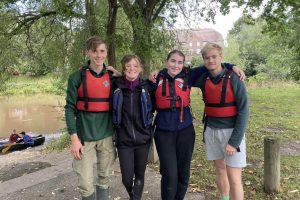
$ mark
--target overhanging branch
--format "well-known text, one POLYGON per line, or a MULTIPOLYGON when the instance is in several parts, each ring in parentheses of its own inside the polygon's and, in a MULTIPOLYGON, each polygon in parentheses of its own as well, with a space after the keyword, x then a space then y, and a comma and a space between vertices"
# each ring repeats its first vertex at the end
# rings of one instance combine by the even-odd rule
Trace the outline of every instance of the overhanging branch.
POLYGON ((10 32, 9 31, 9 35, 13 36, 18 34, 24 30, 29 28, 36 22, 40 19, 45 17, 52 16, 56 15, 58 13, 55 11, 48 11, 50 12, 46 12, 37 14, 31 13, 27 13, 17 16, 16 16, 18 23, 17 22, 17 27, 15 28, 10 32))

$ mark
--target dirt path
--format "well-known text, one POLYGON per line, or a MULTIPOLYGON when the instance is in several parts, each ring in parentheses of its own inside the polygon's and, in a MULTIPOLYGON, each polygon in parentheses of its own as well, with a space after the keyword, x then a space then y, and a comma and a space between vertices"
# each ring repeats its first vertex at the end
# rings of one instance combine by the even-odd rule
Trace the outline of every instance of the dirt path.
MULTIPOLYGON (((54 152, 47 154, 42 153, 41 147, 36 148, 31 148, 21 151, 0 156, 0 200, 7 200, 62 200, 81 199, 77 188, 77 178, 71 167, 72 160, 68 150, 61 152, 54 152)), ((146 173, 146 179, 143 200, 156 200, 160 199, 160 175, 148 166, 146 173)), ((111 172, 111 184, 112 188, 111 199, 116 200, 128 199, 126 192, 121 182, 120 170, 118 161, 116 161, 111 172)), ((281 154, 284 155, 300 155, 300 141, 290 141, 282 143, 281 154)), ((204 195, 199 193, 187 193, 185 200, 201 200, 205 199, 204 195)))
MULTIPOLYGON (((10 154, 1 156, 0 161, 0 200, 30 200, 34 199, 51 200, 62 200, 81 199, 77 188, 77 178, 71 167, 72 159, 68 151, 59 152, 55 152, 48 154, 43 154, 41 150, 32 149, 28 149, 20 152, 14 152, 10 154)), ((160 175, 152 169, 148 167, 146 173, 146 179, 143 197, 144 200, 156 200, 160 199, 160 175)), ((111 172, 111 184, 112 188, 111 195, 111 199, 116 200, 128 199, 126 192, 121 182, 119 163, 116 161, 111 172)), ((185 196, 187 200, 198 200, 205 199, 203 195, 199 193, 189 193, 185 196)))

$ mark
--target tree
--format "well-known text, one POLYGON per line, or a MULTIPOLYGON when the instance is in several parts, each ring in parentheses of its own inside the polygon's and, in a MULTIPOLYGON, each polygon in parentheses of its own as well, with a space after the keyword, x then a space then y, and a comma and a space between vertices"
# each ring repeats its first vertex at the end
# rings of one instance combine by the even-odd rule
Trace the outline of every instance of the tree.
POLYGON ((263 28, 263 33, 269 33, 275 37, 281 38, 277 42, 277 46, 282 47, 288 50, 288 52, 293 51, 293 52, 287 54, 290 62, 291 68, 290 72, 293 78, 300 81, 300 43, 299 39, 300 29, 300 5, 299 1, 295 1, 281 0, 274 1, 268 0, 269 1, 253 0, 248 1, 231 1, 233 2, 237 2, 239 6, 245 6, 245 11, 249 14, 258 9, 261 8, 262 11, 260 17, 261 19, 265 20, 266 23, 263 28))
MULTIPOLYGON (((116 65, 116 58, 120 57, 124 52, 132 51, 140 56, 142 61, 145 65, 146 75, 149 70, 149 66, 155 62, 159 63, 156 59, 161 58, 166 51, 173 45, 168 39, 169 30, 179 13, 183 15, 187 21, 192 20, 213 20, 216 10, 220 10, 224 14, 228 13, 230 9, 230 3, 234 2, 239 6, 245 6, 245 9, 256 9, 261 5, 263 1, 256 0, 244 1, 220 1, 162 0, 84 0, 80 1, 72 0, 68 1, 60 0, 8 0, 0 2, 0 11, 1 23, 5 25, 1 30, 1 34, 0 38, 4 44, 19 38, 14 46, 22 46, 21 51, 27 49, 28 55, 21 57, 28 59, 27 66, 31 63, 35 63, 36 66, 43 66, 42 69, 50 69, 45 71, 39 70, 42 75, 53 68, 58 69, 60 67, 55 65, 63 66, 67 69, 78 68, 78 63, 83 62, 84 58, 82 50, 82 44, 87 37, 95 34, 103 36, 107 39, 109 46, 109 54, 108 58, 109 64, 116 65), (51 56, 58 56, 59 62, 51 62, 46 53, 51 53, 51 56), (32 35, 32 33, 36 33, 40 25, 45 28, 44 34, 32 35), (45 46, 49 46, 59 53, 49 52, 45 46), (41 46, 36 44, 37 41, 44 41, 41 46), (123 21, 128 26, 122 25, 123 21), (55 43, 60 44, 55 48, 55 43), (61 44, 66 45, 61 49, 61 44), (119 48, 124 46, 124 50, 119 48), (63 54, 64 58, 59 57, 63 54), (25 42, 25 46, 21 42, 25 42)), ((296 14, 298 4, 288 1, 282 0, 278 2, 278 8, 288 5, 291 10, 296 14)), ((268 5, 274 4, 273 0, 267 2, 266 11, 272 11, 270 16, 275 16, 276 10, 268 5)), ((16 59, 16 63, 9 66, 17 66, 20 60, 16 59)), ((3 63, 9 63, 3 60, 3 63)), ((7 66, 2 68, 6 70, 7 66)))
POLYGON ((161 10, 170 2, 166 0, 151 0, 147 1, 139 0, 132 1, 126 0, 120 0, 120 3, 130 22, 132 27, 133 33, 133 39, 132 46, 136 54, 141 58, 142 62, 145 67, 146 74, 148 74, 149 70, 150 63, 152 55, 152 51, 153 47, 152 48, 151 33, 155 22, 159 16, 161 10))
MULTIPOLYGON (((242 63, 236 63, 239 64, 244 64, 246 68, 245 69, 248 76, 255 75, 262 72, 268 74, 270 78, 287 78, 290 74, 296 79, 292 72, 294 68, 297 68, 297 63, 295 62, 297 57, 297 51, 295 51, 295 48, 291 48, 283 42, 285 39, 281 36, 272 34, 269 32, 264 32, 264 28, 267 24, 266 21, 260 18, 253 21, 253 19, 249 25, 247 18, 241 17, 236 23, 234 27, 230 32, 228 39, 228 48, 225 49, 225 58, 232 58, 238 61, 242 61, 242 63)), ((285 38, 288 38, 287 34, 285 38)))
POLYGON ((117 17, 117 13, 118 9, 117 0, 111 0, 109 1, 108 2, 109 6, 108 10, 108 14, 107 23, 106 33, 108 44, 108 64, 112 66, 116 66, 116 58, 115 54, 116 48, 116 29, 117 17))

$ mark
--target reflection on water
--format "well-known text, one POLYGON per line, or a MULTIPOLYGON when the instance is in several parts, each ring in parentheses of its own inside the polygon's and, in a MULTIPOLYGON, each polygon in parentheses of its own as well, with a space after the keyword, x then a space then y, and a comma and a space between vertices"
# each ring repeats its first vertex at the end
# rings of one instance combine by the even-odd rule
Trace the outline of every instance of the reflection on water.
POLYGON ((37 95, 28 97, 24 96, 17 96, 2 98, 0 98, 0 138, 7 137, 14 128, 19 132, 23 130, 26 132, 30 132, 44 134, 50 134, 59 132, 63 128, 65 127, 65 122, 61 119, 63 119, 63 107, 65 103, 64 97, 53 95, 37 95))

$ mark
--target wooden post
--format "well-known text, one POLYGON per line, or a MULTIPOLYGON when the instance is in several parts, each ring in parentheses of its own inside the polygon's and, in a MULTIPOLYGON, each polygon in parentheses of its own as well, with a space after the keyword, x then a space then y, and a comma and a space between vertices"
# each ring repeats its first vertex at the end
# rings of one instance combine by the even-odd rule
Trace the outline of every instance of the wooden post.
POLYGON ((280 147, 280 140, 276 138, 273 138, 268 136, 264 138, 264 191, 269 194, 274 193, 278 193, 280 189, 280 155, 279 151, 280 147))
POLYGON ((156 146, 153 138, 152 140, 148 156, 148 162, 153 163, 155 163, 159 160, 158 155, 156 150, 156 146))

